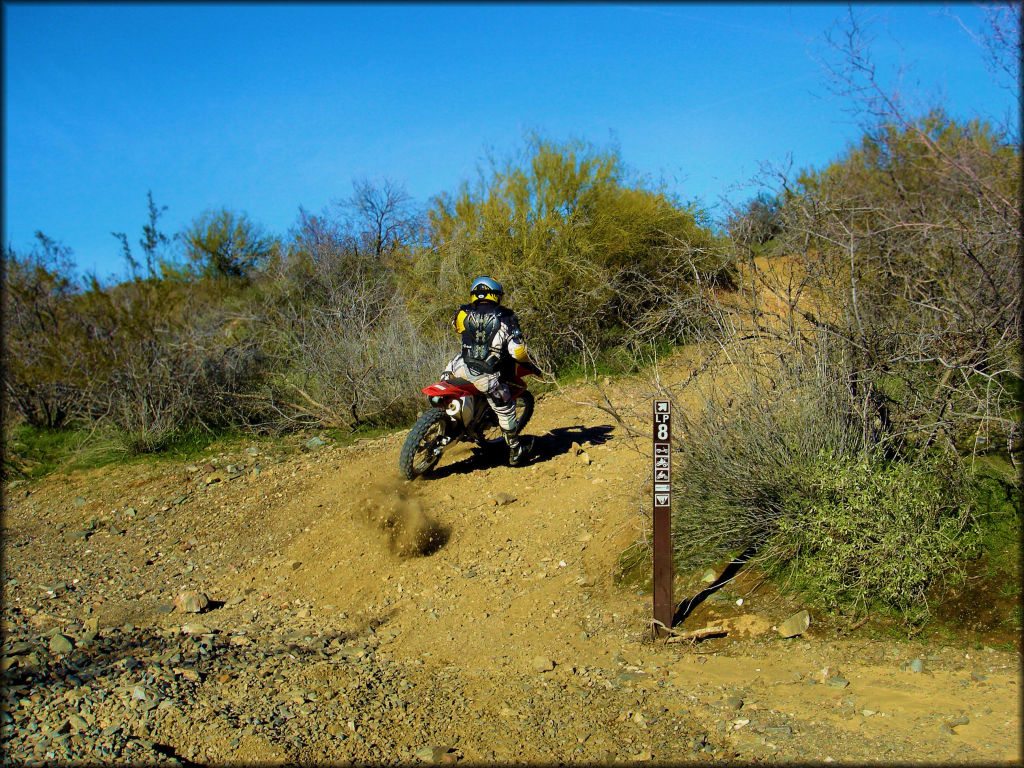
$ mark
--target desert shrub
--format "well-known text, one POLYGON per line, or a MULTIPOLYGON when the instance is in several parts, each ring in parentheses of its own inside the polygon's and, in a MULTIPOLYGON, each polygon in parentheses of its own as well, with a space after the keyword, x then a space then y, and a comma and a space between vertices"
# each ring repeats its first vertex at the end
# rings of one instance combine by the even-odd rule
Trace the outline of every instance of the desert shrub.
POLYGON ((263 283, 258 325, 263 347, 273 361, 273 375, 268 379, 274 408, 281 423, 350 428, 363 425, 404 423, 414 416, 422 398, 420 389, 439 375, 448 348, 455 348, 454 339, 429 341, 419 333, 398 290, 394 271, 382 258, 392 247, 382 248, 377 228, 370 235, 332 218, 301 213, 287 250, 275 263, 263 283))
POLYGON ((176 280, 151 277, 104 287, 96 283, 79 297, 80 312, 89 318, 90 331, 85 347, 88 359, 90 420, 103 424, 129 454, 157 452, 188 430, 250 425, 262 421, 261 402, 251 396, 262 386, 267 362, 256 342, 245 332, 245 322, 230 307, 241 287, 233 287, 218 279, 176 280))
POLYGON ((5 341, 4 380, 6 406, 29 425, 58 430, 83 415, 83 393, 89 386, 88 360, 83 345, 88 333, 88 323, 74 305, 80 288, 73 274, 74 265, 70 249, 37 231, 35 246, 27 253, 21 254, 8 247, 4 255, 4 321, 5 341))
POLYGON ((157 338, 135 341, 127 351, 128 361, 112 371, 109 381, 110 389, 108 411, 104 419, 129 455, 160 451, 191 430, 249 426, 265 420, 258 405, 245 395, 258 388, 266 374, 265 362, 258 348, 253 346, 204 349, 195 345, 185 346, 173 339, 157 338))
POLYGON ((691 570, 749 550, 754 564, 771 573, 792 577, 791 583, 824 607, 856 611, 870 604, 895 610, 910 620, 927 614, 927 590, 935 583, 960 576, 962 562, 973 553, 977 538, 970 483, 958 459, 951 454, 940 454, 915 461, 888 461, 881 452, 860 449, 860 432, 839 390, 830 397, 811 386, 785 389, 783 393, 734 393, 731 404, 714 402, 696 419, 682 419, 682 429, 675 429, 679 467, 673 511, 673 532, 678 567, 691 570))
POLYGON ((716 237, 704 224, 700 212, 628 173, 617 154, 580 142, 558 144, 533 137, 521 155, 503 164, 492 162, 473 186, 466 184, 456 193, 438 196, 429 207, 423 245, 413 248, 401 271, 403 289, 416 316, 427 328, 445 329, 456 307, 468 299, 469 281, 479 274, 489 274, 505 284, 507 303, 517 311, 533 353, 556 365, 590 347, 593 351, 621 344, 646 343, 657 337, 681 332, 689 323, 700 322, 699 314, 671 318, 671 323, 649 320, 661 308, 664 296, 691 295, 700 280, 725 285, 731 280, 731 266, 716 237), (679 247, 702 253, 699 272, 693 272, 694 259, 682 270, 679 247))
POLYGON ((847 385, 844 339, 807 332, 808 342, 781 344, 777 337, 736 336, 721 345, 679 392, 668 391, 679 403, 673 423, 673 449, 677 464, 672 521, 676 565, 682 570, 694 570, 746 552, 755 566, 787 579, 787 584, 806 593, 814 604, 856 612, 870 605, 894 611, 913 621, 928 614, 927 590, 944 581, 955 581, 978 544, 976 507, 970 478, 955 453, 935 449, 914 457, 892 458, 881 439, 865 431, 857 400, 847 385), (680 401, 687 393, 701 405, 689 411, 680 401))
POLYGON ((1014 383, 1021 366, 1020 195, 1020 152, 1007 136, 982 121, 957 122, 937 109, 919 118, 884 123, 868 131, 861 141, 824 169, 806 172, 786 184, 773 248, 798 262, 802 280, 784 287, 763 274, 756 277, 802 321, 827 329, 848 340, 848 382, 861 396, 886 403, 893 443, 913 451, 942 441, 954 449, 972 440, 979 429, 1004 441, 1018 401, 1014 383))
POLYGON ((272 257, 279 246, 275 238, 263 232, 261 227, 246 216, 223 208, 205 212, 194 220, 182 234, 187 256, 196 271, 207 276, 229 280, 245 280, 262 264, 272 257))
POLYGON ((713 376, 694 376, 682 392, 665 392, 677 401, 673 419, 673 453, 677 464, 672 525, 676 564, 683 570, 704 566, 754 547, 764 550, 776 529, 776 521, 789 513, 789 494, 802 469, 822 457, 846 457, 856 452, 860 437, 847 394, 834 365, 816 364, 814 357, 791 359, 788 366, 779 367, 779 353, 750 344, 736 344, 729 348, 730 366, 715 359, 705 364, 713 376), (683 398, 688 390, 701 406, 693 411, 686 408, 683 398))
POLYGON ((867 457, 822 458, 800 470, 786 499, 787 513, 778 518, 771 544, 773 568, 796 573, 811 588, 817 602, 829 608, 877 605, 893 608, 912 621, 923 618, 928 612, 927 591, 940 582, 962 580, 964 562, 976 553, 979 537, 967 474, 955 458, 948 453, 912 463, 867 457))

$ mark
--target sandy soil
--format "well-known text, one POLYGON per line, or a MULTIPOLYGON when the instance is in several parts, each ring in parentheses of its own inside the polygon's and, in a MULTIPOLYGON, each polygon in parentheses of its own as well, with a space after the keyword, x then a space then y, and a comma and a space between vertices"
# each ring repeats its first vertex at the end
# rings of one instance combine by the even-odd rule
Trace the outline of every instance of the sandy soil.
MULTIPOLYGON (((614 582, 618 556, 648 525, 650 444, 632 440, 578 393, 542 395, 529 431, 538 437, 533 463, 517 469, 457 446, 428 479, 410 483, 398 480, 397 459, 404 432, 345 446, 269 451, 258 443, 194 464, 142 465, 60 475, 8 489, 5 510, 5 630, 23 637, 68 632, 94 618, 100 626, 173 631, 188 621, 200 621, 219 636, 371 639, 359 675, 378 675, 381 697, 400 692, 406 712, 345 717, 337 735, 338 711, 310 705, 297 722, 317 738, 288 742, 266 730, 217 717, 219 709, 279 694, 268 674, 261 688, 246 684, 236 658, 231 674, 206 676, 196 694, 201 704, 129 719, 128 725, 187 762, 202 764, 241 761, 506 762, 685 761, 1021 763, 1020 653, 965 642, 939 646, 887 638, 865 627, 845 634, 812 611, 811 627, 800 637, 784 639, 773 629, 801 607, 754 579, 739 580, 705 600, 681 629, 725 622, 727 634, 692 644, 650 640, 651 594, 614 582), (202 589, 214 602, 214 609, 193 617, 167 611, 182 589, 202 589), (69 587, 51 597, 45 588, 58 581, 69 587)), ((294 657, 287 684, 301 674, 309 692, 340 702, 355 668, 294 657)), ((699 591, 701 574, 678 574, 677 598, 699 591)))

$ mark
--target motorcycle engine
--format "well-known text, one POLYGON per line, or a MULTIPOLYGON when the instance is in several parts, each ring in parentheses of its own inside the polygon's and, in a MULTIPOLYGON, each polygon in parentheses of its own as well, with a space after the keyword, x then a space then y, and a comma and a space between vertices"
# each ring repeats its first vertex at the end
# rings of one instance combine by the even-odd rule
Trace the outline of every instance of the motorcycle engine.
POLYGON ((470 427, 474 420, 476 413, 476 398, 472 396, 466 396, 449 404, 447 411, 451 416, 460 420, 465 427, 470 427), (455 408, 454 412, 451 410, 455 408))

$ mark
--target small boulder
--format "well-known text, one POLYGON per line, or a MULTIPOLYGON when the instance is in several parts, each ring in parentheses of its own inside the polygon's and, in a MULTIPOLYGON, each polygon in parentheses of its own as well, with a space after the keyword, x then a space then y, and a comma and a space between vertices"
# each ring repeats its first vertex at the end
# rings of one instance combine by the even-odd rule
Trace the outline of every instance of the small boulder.
POLYGON ((448 747, 440 746, 426 746, 416 751, 415 756, 421 760, 433 764, 440 764, 449 751, 448 747))
POLYGON ((790 617, 778 627, 778 632, 781 637, 787 638, 799 636, 809 627, 810 621, 809 613, 804 609, 790 617))
POLYGON ((70 638, 62 634, 59 633, 52 636, 49 642, 49 648, 51 652, 58 654, 66 654, 71 652, 74 646, 70 638))
POLYGON ((536 656, 532 662, 532 667, 535 672, 542 673, 553 670, 555 665, 553 661, 543 656, 536 656))
POLYGON ((182 591, 176 598, 174 604, 175 609, 180 612, 189 613, 201 613, 209 607, 209 598, 205 593, 193 591, 182 591))

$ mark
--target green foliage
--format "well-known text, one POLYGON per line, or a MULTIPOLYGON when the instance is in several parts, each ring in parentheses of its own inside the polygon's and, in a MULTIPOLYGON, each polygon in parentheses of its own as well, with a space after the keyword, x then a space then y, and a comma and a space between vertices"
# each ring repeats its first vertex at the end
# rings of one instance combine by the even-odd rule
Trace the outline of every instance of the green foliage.
POLYGON ((489 274, 504 283, 507 303, 518 311, 528 341, 541 358, 558 363, 588 345, 597 349, 672 333, 679 328, 649 327, 643 319, 661 306, 663 295, 694 292, 694 271, 681 269, 683 250, 702 253, 702 274, 710 282, 729 282, 730 268, 713 234, 698 223, 698 212, 680 205, 663 190, 650 189, 629 177, 615 151, 602 152, 580 141, 559 145, 533 136, 521 157, 502 166, 492 162, 473 187, 465 183, 458 193, 438 196, 429 207, 425 246, 414 250, 401 275, 413 310, 434 327, 446 327, 454 308, 468 299, 468 281, 478 274, 489 274))
POLYGON ((749 250, 755 255, 759 255, 765 251, 765 246, 773 240, 782 230, 781 201, 778 197, 762 191, 740 208, 732 212, 727 222, 728 235, 733 242, 749 250))
POLYGON ((776 567, 797 570, 812 589, 817 600, 826 607, 882 605, 896 609, 909 619, 921 619, 927 612, 927 591, 941 580, 963 580, 963 562, 978 553, 979 536, 969 492, 969 480, 958 461, 942 456, 913 464, 900 462, 890 463, 871 458, 824 458, 798 471, 793 488, 786 497, 786 514, 778 517, 773 545, 781 555, 776 567))
POLYGON ((80 343, 86 335, 86 324, 74 310, 74 303, 79 290, 73 274, 74 266, 71 249, 36 231, 36 244, 28 254, 22 255, 9 248, 4 258, 6 291, 4 310, 6 338, 5 383, 9 406, 31 425, 55 429, 62 427, 81 413, 80 391, 89 381, 88 361, 80 343))
POLYGON ((82 465, 101 466, 107 462, 102 460, 90 462, 76 462, 87 435, 81 431, 72 429, 56 429, 22 424, 12 428, 6 440, 4 473, 8 480, 17 475, 30 478, 42 477, 51 473, 59 466, 78 468, 82 465))
POLYGON ((575 383, 601 376, 619 376, 638 373, 654 360, 668 356, 674 350, 674 344, 669 339, 661 339, 646 345, 635 345, 631 348, 620 345, 571 355, 557 368, 556 381, 563 385, 575 383))
POLYGON ((841 348, 821 347, 802 356, 737 345, 728 350, 739 380, 730 382, 723 373, 698 393, 704 408, 695 417, 680 407, 673 423, 674 454, 678 463, 672 524, 678 570, 694 570, 753 549, 752 565, 789 578, 791 584, 823 607, 862 610, 869 604, 898 612, 911 621, 928 614, 928 589, 960 578, 964 561, 978 552, 977 512, 963 464, 954 454, 930 452, 916 460, 886 458, 884 451, 865 441, 850 392, 843 384, 841 348))
POLYGON ((205 276, 232 279, 243 279, 249 277, 254 270, 273 256, 279 246, 274 238, 263 233, 260 227, 244 214, 238 214, 226 209, 206 212, 196 219, 183 233, 186 255, 205 276))
POLYGON ((673 537, 677 547, 675 555, 680 571, 690 571, 733 556, 752 546, 764 549, 774 530, 775 520, 786 513, 786 498, 800 468, 823 456, 841 457, 857 453, 860 433, 852 419, 849 393, 842 383, 842 361, 834 359, 829 351, 820 351, 821 360, 812 352, 787 358, 786 366, 778 365, 783 355, 737 344, 726 350, 731 366, 717 369, 715 378, 697 377, 691 381, 692 397, 700 406, 698 413, 682 404, 673 408, 673 454, 678 465, 676 478, 686 478, 673 490, 673 537))
POLYGON ((114 464, 145 461, 194 461, 205 457, 212 446, 220 450, 230 450, 239 446, 244 438, 241 433, 231 429, 210 430, 198 428, 184 428, 163 444, 159 452, 132 453, 127 451, 120 437, 109 428, 81 429, 49 429, 22 424, 9 428, 5 448, 5 480, 19 478, 37 479, 53 473, 100 468, 114 464))
POLYGON ((1021 561, 1021 510, 1024 503, 1018 476, 1012 469, 994 466, 995 462, 977 460, 975 468, 975 479, 972 487, 973 499, 982 535, 982 547, 985 554, 990 578, 1003 577, 1019 592, 1021 561))

